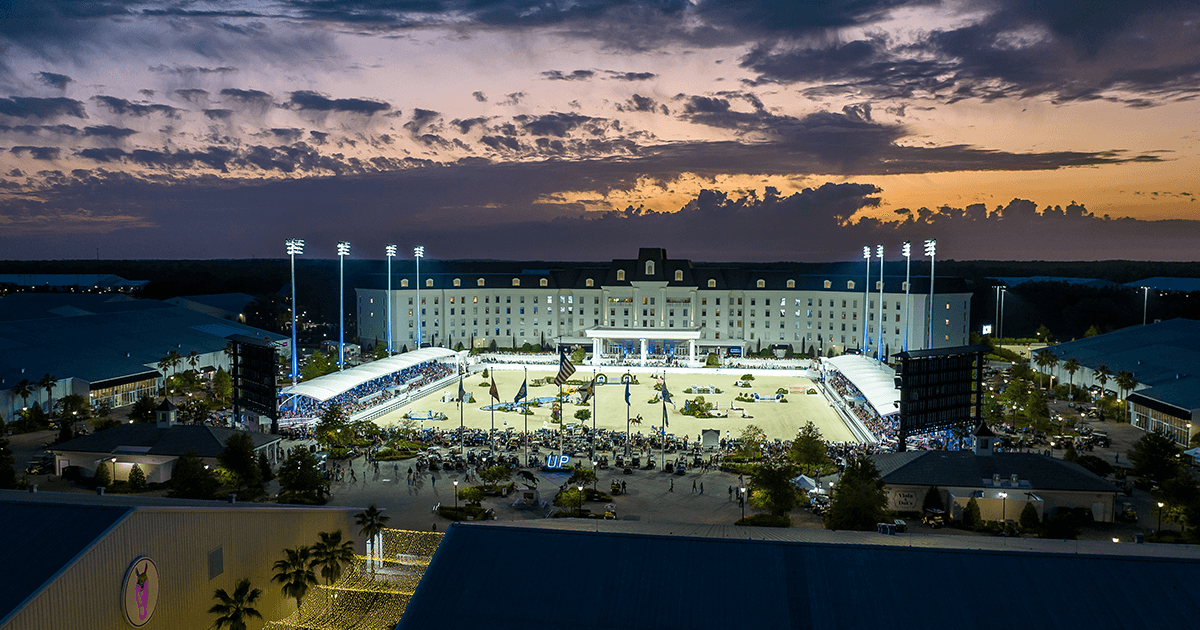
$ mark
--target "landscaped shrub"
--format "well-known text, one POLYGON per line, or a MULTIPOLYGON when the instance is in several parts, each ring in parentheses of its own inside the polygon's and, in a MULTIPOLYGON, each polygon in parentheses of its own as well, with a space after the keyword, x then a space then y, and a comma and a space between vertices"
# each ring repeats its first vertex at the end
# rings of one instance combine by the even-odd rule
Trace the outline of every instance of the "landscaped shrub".
POLYGON ((790 518, 787 514, 781 515, 775 515, 764 513, 760 513, 747 516, 743 519, 738 520, 733 524, 743 526, 751 526, 766 527, 785 528, 790 527, 791 522, 790 518))

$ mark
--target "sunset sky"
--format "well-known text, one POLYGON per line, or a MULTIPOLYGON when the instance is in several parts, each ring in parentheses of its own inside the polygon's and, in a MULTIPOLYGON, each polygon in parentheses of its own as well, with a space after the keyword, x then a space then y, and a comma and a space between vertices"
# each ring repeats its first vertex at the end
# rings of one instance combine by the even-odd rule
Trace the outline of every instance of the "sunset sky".
POLYGON ((824 2, 752 0, 311 0, 143 3, 120 0, 19 0, 0 4, 0 259, 283 257, 286 237, 305 238, 308 256, 332 258, 337 240, 351 241, 355 258, 382 258, 384 244, 424 245, 430 258, 594 260, 635 256, 637 247, 665 247, 672 256, 714 261, 853 261, 865 244, 883 243, 893 260, 905 239, 938 238, 938 256, 957 259, 1200 260, 1200 3, 1156 0, 839 0, 824 2))

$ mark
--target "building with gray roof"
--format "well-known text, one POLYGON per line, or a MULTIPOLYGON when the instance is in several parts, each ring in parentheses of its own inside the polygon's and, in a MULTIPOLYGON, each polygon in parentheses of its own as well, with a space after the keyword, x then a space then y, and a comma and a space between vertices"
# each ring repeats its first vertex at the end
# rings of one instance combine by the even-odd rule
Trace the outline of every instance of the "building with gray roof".
POLYGON ((165 300, 166 302, 194 310, 220 318, 244 323, 246 311, 251 303, 255 302, 255 298, 247 294, 241 293, 228 293, 206 295, 182 296, 165 300))
POLYGON ((0 274, 0 285, 8 285, 24 289, 81 290, 90 290, 132 292, 144 288, 148 281, 140 280, 128 280, 112 274, 0 274))
POLYGON ((1200 321, 1177 318, 1141 326, 1134 326, 1102 335, 1054 345, 1046 348, 1057 356, 1057 364, 1043 370, 1063 382, 1072 378, 1063 368, 1066 361, 1074 358, 1081 367, 1072 380, 1075 386, 1117 390, 1113 376, 1120 372, 1131 372, 1139 384, 1129 396, 1130 421, 1139 428, 1164 432, 1183 445, 1190 444, 1190 437, 1200 426, 1200 352, 1200 321), (1101 383, 1098 377, 1100 367, 1106 368, 1109 377, 1106 383, 1101 383))
MULTIPOLYGON (((132 404, 140 395, 156 393, 170 369, 158 367, 161 360, 172 350, 185 358, 196 352, 196 369, 230 368, 225 351, 229 335, 243 334, 272 341, 286 356, 291 341, 286 337, 160 301, 132 299, 118 294, 20 293, 0 298, 0 416, 7 420, 24 406, 42 404, 73 394, 90 399, 93 404, 106 403, 114 407, 132 404), (23 398, 13 390, 21 381, 36 383, 47 373, 58 381, 50 396, 40 388, 23 398)), ((174 369, 191 369, 186 361, 174 369)))

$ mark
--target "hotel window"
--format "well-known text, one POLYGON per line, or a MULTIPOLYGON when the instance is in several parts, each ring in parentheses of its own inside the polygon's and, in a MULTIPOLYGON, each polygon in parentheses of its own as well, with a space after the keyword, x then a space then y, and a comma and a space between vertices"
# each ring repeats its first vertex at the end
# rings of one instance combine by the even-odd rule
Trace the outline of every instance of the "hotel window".
POLYGON ((654 275, 655 266, 653 261, 646 261, 645 267, 645 271, 646 275, 650 276, 654 275))
POLYGON ((402 279, 400 285, 403 289, 404 288, 408 287, 408 280, 406 279, 402 279))
POLYGON ((831 281, 827 280, 825 280, 823 284, 824 288, 828 289, 831 288, 831 281))
POLYGON ((453 287, 457 287, 461 286, 461 279, 456 277, 453 281, 453 287))
POLYGON ((853 281, 848 281, 847 284, 847 289, 852 291, 855 287, 855 282, 853 281))
POLYGON ((433 280, 431 279, 427 279, 426 282, 426 287, 432 287, 433 285, 433 280))
POLYGON ((787 282, 787 288, 795 288, 795 280, 789 279, 787 282))
POLYGON ((548 280, 544 278, 541 278, 539 282, 539 286, 544 287, 548 286, 548 280))
POLYGON ((618 270, 617 271, 617 280, 620 281, 624 281, 625 279, 625 271, 620 269, 618 270))
POLYGON ((485 282, 483 278, 479 278, 477 281, 477 286, 481 286, 479 287, 485 286, 485 282))
POLYGON ((513 278, 512 281, 512 286, 516 287, 520 287, 520 282, 519 278, 513 278))
POLYGON ((708 287, 710 288, 714 288, 716 287, 716 283, 715 279, 709 279, 708 282, 708 287))
POLYGON ((756 283, 757 288, 764 288, 765 286, 765 282, 763 279, 759 279, 756 283))
POLYGON ((683 271, 681 270, 676 270, 675 275, 675 280, 678 281, 683 281, 683 271))
POLYGON ((594 286, 594 282, 592 278, 587 278, 585 281, 585 286, 588 287, 592 287, 594 286))

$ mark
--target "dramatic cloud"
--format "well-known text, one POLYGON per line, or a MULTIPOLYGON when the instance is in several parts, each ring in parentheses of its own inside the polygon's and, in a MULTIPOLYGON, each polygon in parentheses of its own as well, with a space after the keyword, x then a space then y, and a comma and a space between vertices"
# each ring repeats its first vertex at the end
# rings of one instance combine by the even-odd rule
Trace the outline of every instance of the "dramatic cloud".
POLYGON ((47 119, 61 117, 87 118, 85 107, 83 103, 73 99, 60 97, 46 98, 13 96, 8 98, 0 98, 0 115, 22 118, 47 119))
POLYGON ((59 159, 60 149, 56 147, 15 146, 10 149, 11 153, 19 155, 23 153, 35 160, 46 161, 59 159))
POLYGON ((339 99, 331 99, 314 91, 297 91, 291 93, 288 104, 292 109, 326 112, 339 112, 359 114, 369 116, 379 113, 388 111, 392 108, 389 103, 368 99, 351 98, 339 99))
POLYGON ((38 78, 44 83, 49 86, 63 91, 73 79, 67 75, 48 72, 42 72, 37 73, 38 78))
POLYGON ((542 76, 549 80, 573 81, 590 80, 595 76, 595 72, 588 70, 578 70, 568 73, 564 73, 558 70, 542 71, 542 76))
POLYGON ((166 105, 153 103, 149 104, 137 103, 121 98, 103 95, 98 95, 91 98, 99 105, 117 115, 126 115, 136 117, 145 117, 155 113, 168 117, 177 117, 180 109, 166 105))

